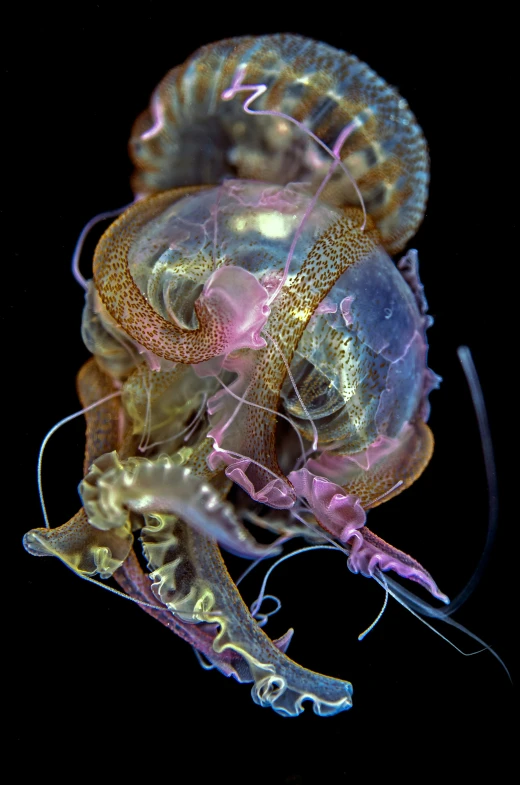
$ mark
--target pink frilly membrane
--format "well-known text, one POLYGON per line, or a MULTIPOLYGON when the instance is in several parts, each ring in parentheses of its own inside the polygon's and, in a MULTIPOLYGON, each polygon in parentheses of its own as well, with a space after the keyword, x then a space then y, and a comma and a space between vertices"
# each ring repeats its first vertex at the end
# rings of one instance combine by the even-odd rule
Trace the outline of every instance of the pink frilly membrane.
POLYGON ((242 348, 261 349, 267 344, 260 334, 268 319, 270 312, 268 301, 269 296, 267 290, 261 285, 253 274, 238 266, 224 266, 216 269, 205 283, 200 298, 201 304, 217 317, 219 322, 225 326, 226 336, 226 354, 242 348))
POLYGON ((336 538, 350 548, 348 564, 350 570, 355 573, 360 573, 367 577, 374 577, 376 570, 384 572, 392 570, 402 577, 417 582, 430 592, 436 598, 446 603, 448 599, 438 588, 430 574, 417 562, 403 552, 394 548, 364 527, 366 514, 357 496, 346 493, 342 487, 324 477, 317 475, 304 468, 290 473, 288 477, 298 495, 306 500, 319 523, 336 538))
POLYGON ((295 496, 290 485, 281 478, 276 476, 266 484, 257 488, 245 472, 256 463, 246 456, 247 446, 244 442, 245 436, 241 429, 239 415, 243 406, 247 406, 247 394, 256 359, 249 353, 217 357, 193 367, 199 376, 218 376, 223 369, 238 374, 229 387, 229 391, 225 389, 220 390, 208 400, 207 409, 213 425, 207 436, 213 439, 214 448, 208 459, 208 464, 212 470, 222 463, 226 464, 225 472, 227 476, 249 494, 252 499, 277 509, 287 509, 295 504, 295 496))
MULTIPOLYGON (((266 345, 260 333, 269 315, 268 292, 253 275, 239 267, 223 267, 215 271, 206 284, 202 295, 211 309, 224 311, 232 325, 227 354, 197 365, 195 369, 201 377, 209 375, 218 376, 222 370, 234 371, 237 375, 228 390, 220 390, 208 402, 208 414, 214 419, 208 436, 214 440, 214 449, 207 461, 213 470, 221 463, 227 464, 225 472, 230 479, 246 491, 253 500, 278 509, 287 509, 294 505, 295 495, 306 500, 320 524, 336 538, 350 548, 348 564, 352 571, 372 578, 376 572, 392 570, 401 576, 419 583, 438 599, 447 602, 447 597, 441 593, 430 575, 419 563, 374 535, 364 527, 366 514, 357 496, 346 493, 343 487, 332 481, 331 476, 346 485, 350 469, 366 470, 396 448, 400 440, 380 436, 361 455, 334 457, 324 453, 316 459, 308 461, 305 468, 289 473, 288 484, 277 476, 258 489, 246 473, 255 462, 246 455, 247 445, 242 444, 244 436, 234 421, 245 402, 255 360, 250 354, 232 356, 232 351, 241 348, 262 348, 266 345), (232 436, 231 444, 224 444, 228 436, 232 436)), ((342 314, 348 324, 352 299, 348 297, 340 304, 342 314)))

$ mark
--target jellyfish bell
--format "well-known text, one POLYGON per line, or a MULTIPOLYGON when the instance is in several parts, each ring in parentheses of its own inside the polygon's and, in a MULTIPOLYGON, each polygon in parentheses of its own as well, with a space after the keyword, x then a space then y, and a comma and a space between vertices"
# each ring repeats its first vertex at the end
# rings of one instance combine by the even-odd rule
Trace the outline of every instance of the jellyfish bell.
POLYGON ((308 699, 317 714, 330 714, 351 707, 352 685, 302 668, 284 655, 288 640, 271 641, 246 607, 223 562, 218 546, 253 561, 267 559, 296 537, 344 550, 350 570, 378 579, 389 570, 420 584, 439 600, 448 601, 431 576, 416 560, 377 537, 366 526, 367 511, 406 489, 425 470, 434 444, 428 425, 428 396, 439 380, 427 367, 426 331, 431 322, 418 275, 416 251, 409 251, 396 266, 389 256, 401 250, 422 220, 429 180, 425 139, 404 100, 357 58, 295 35, 232 39, 203 48, 166 76, 153 94, 150 110, 138 119, 131 136, 136 201, 106 230, 95 251, 93 282, 89 282, 81 332, 93 357, 79 373, 78 386, 87 421, 85 476, 80 486, 83 508, 59 529, 34 529, 25 536, 25 547, 35 555, 56 555, 85 578, 113 576, 127 594, 191 644, 225 674, 253 684, 253 699, 285 715, 299 714, 308 699), (247 525, 248 512, 274 535, 270 546, 257 542, 247 525), (147 568, 144 572, 134 552, 141 547, 147 568))
POLYGON ((323 182, 335 157, 341 160, 320 199, 338 205, 360 205, 358 188, 368 213, 373 216, 386 248, 391 254, 400 251, 415 232, 424 214, 429 177, 429 164, 425 139, 405 100, 366 65, 351 55, 324 44, 289 33, 267 36, 233 38, 200 48, 183 65, 172 69, 155 89, 149 108, 136 121, 130 138, 130 153, 136 167, 132 182, 134 192, 140 196, 160 192, 176 186, 216 183, 230 177, 284 184, 306 182, 315 192, 323 182))

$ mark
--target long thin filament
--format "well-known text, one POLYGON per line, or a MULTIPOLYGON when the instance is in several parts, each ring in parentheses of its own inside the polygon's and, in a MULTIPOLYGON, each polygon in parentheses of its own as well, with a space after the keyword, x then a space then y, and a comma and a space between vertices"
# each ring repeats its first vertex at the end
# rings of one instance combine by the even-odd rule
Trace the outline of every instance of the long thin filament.
POLYGON ((130 203, 118 209, 101 213, 89 220, 82 230, 77 241, 73 254, 71 267, 73 275, 76 280, 86 292, 88 284, 86 280, 80 271, 79 264, 81 255, 85 241, 89 233, 94 226, 101 221, 117 217, 129 207, 133 203, 130 203))
POLYGON ((93 409, 111 399, 121 395, 120 390, 110 394, 72 414, 64 418, 54 425, 47 433, 42 442, 39 453, 37 465, 37 480, 39 497, 46 528, 50 528, 42 487, 42 463, 44 450, 51 436, 63 425, 93 409))

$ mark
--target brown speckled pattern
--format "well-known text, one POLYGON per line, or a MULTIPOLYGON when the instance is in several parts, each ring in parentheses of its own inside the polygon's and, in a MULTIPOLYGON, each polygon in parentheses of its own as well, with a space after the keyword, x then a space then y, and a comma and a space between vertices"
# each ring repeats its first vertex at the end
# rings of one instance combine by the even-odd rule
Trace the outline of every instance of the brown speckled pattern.
MULTIPOLYGON (((327 45, 294 35, 280 34, 269 36, 233 38, 202 47, 182 65, 172 69, 156 88, 151 105, 160 106, 163 126, 158 133, 146 135, 154 127, 155 117, 152 108, 142 114, 132 130, 130 152, 136 166, 133 182, 134 192, 144 195, 191 183, 215 183, 227 176, 281 183, 310 178, 301 175, 306 172, 317 188, 327 169, 314 166, 308 159, 322 150, 293 126, 287 131, 288 141, 276 139, 277 118, 247 116, 240 107, 252 93, 240 93, 228 104, 222 101, 221 93, 230 87, 238 67, 247 65, 244 82, 248 84, 267 84, 268 91, 253 103, 251 109, 280 111, 303 123, 331 147, 343 129, 354 119, 359 125, 343 145, 341 156, 356 180, 388 251, 396 253, 416 231, 424 213, 427 192, 429 164, 426 143, 419 127, 405 100, 358 58, 327 45), (235 160, 230 153, 250 135, 251 140, 246 153, 235 160), (200 138, 206 138, 206 157, 195 161, 200 138), (299 172, 291 171, 288 162, 301 155, 299 172), (184 164, 187 157, 196 173, 193 180, 184 164), (285 143, 289 157, 277 154, 285 143), (192 136, 196 125, 201 136, 192 136)), ((338 172, 321 197, 339 206, 360 204, 345 177, 338 172)))

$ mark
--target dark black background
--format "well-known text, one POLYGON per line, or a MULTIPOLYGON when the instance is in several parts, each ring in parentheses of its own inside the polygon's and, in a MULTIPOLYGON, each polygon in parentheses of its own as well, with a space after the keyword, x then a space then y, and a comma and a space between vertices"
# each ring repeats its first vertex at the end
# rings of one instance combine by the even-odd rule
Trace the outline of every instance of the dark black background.
MULTIPOLYGON (((61 12, 12 9, 4 68, 4 235, 8 242, 2 330, 9 357, 4 366, 4 497, 8 502, 3 566, 11 625, 7 645, 15 657, 7 678, 15 684, 17 698, 7 706, 17 750, 38 749, 48 762, 50 735, 90 764, 98 749, 109 742, 113 760, 152 757, 151 777, 174 755, 199 771, 224 768, 232 782, 342 783, 354 765, 374 777, 392 770, 411 777, 416 753, 425 767, 450 755, 464 767, 491 755, 499 768, 507 753, 513 690, 503 669, 488 652, 465 658, 392 601, 377 628, 361 644, 356 637, 378 613, 384 595, 373 582, 349 574, 340 557, 328 553, 307 555, 281 566, 269 587, 285 604, 266 630, 274 637, 295 626, 290 655, 304 666, 354 682, 354 709, 331 719, 317 718, 309 709, 299 719, 285 720, 251 702, 249 687, 201 670, 190 648, 133 605, 79 580, 57 560, 32 558, 21 549, 22 533, 42 524, 34 475, 40 440, 56 421, 78 409, 73 377, 87 357, 79 332, 83 295, 69 271, 72 250, 81 228, 93 214, 131 202, 126 144, 132 123, 160 78, 201 44, 233 35, 285 31, 302 33, 355 53, 402 93, 418 118, 429 143, 432 165, 430 200, 425 220, 412 245, 419 250, 421 273, 435 323, 430 332, 430 366, 445 378, 440 390, 431 396, 436 452, 424 476, 402 496, 370 514, 370 527, 424 564, 451 597, 465 585, 482 551, 487 527, 487 492, 478 432, 468 389, 455 354, 459 344, 470 345, 484 390, 495 447, 499 480, 504 475, 513 390, 503 357, 508 343, 504 294, 513 242, 507 135, 497 90, 505 78, 498 22, 475 18, 464 24, 425 9, 423 18, 379 17, 371 12, 311 12, 283 19, 279 10, 257 9, 256 15, 215 6, 209 16, 197 6, 148 2, 138 9, 83 3, 61 12)), ((455 618, 485 641, 512 667, 512 630, 515 626, 513 516, 502 504, 498 537, 481 584, 455 618)), ((79 507, 76 487, 81 475, 84 426, 80 420, 65 426, 49 445, 44 465, 44 488, 52 526, 65 522, 79 507)), ((467 652, 480 647, 446 627, 439 628, 467 652)), ((246 601, 254 599, 261 573, 243 585, 246 601)), ((81 263, 86 274, 96 236, 95 232, 81 263)))

